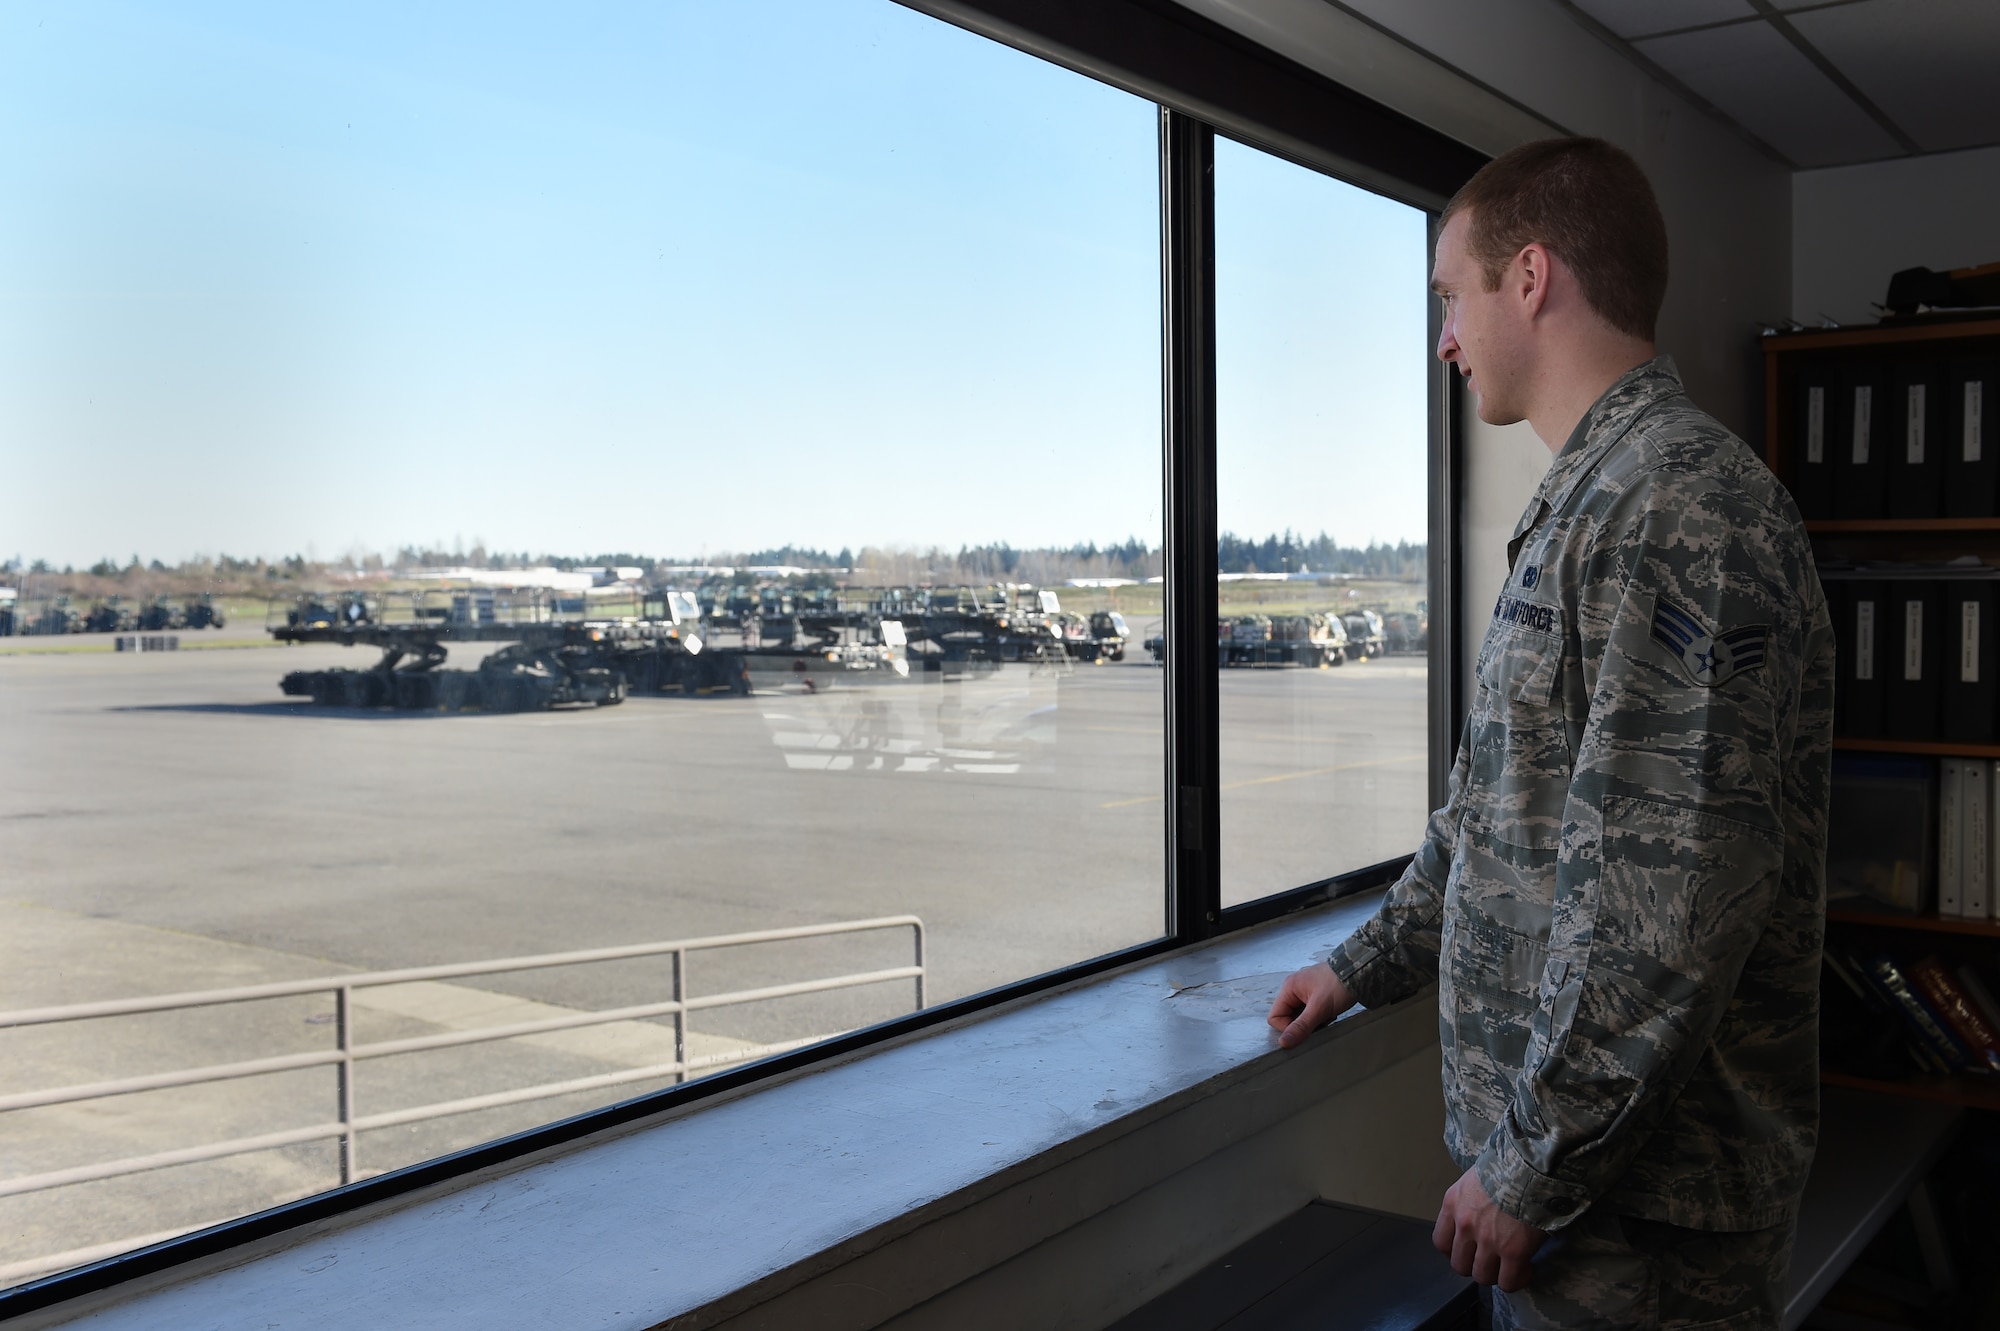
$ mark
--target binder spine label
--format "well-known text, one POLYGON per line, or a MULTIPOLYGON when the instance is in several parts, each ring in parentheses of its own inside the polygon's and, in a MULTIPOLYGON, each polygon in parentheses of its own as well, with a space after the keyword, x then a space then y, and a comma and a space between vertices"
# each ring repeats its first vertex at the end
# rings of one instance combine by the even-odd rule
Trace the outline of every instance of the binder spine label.
POLYGON ((1905 607, 1903 676, 1904 681, 1920 681, 1923 677, 1923 602, 1919 600, 1906 600, 1905 607))
POLYGON ((1982 432, 1983 380, 1969 380, 1964 384, 1963 423, 1963 460, 1969 463, 1980 462, 1982 453, 1982 432))
POLYGON ((1979 647, 1980 607, 1976 600, 1962 601, 1960 630, 1961 642, 1959 671, 1961 683, 1978 684, 1980 670, 1979 647))
POLYGON ((1872 409, 1872 386, 1862 386, 1855 389, 1852 425, 1852 463, 1857 466, 1868 465, 1870 452, 1870 433, 1872 409))
POLYGON ((1906 462, 1911 465, 1921 465, 1925 459, 1925 438, 1927 385, 1913 384, 1907 387, 1906 402, 1906 462))
POLYGON ((1875 602, 1870 599, 1856 602, 1855 665, 1855 679, 1863 681, 1875 680, 1875 602))
MULTIPOLYGON (((1808 391, 1806 454, 1808 463, 1816 466, 1824 463, 1825 388, 1821 386, 1812 386, 1808 391)), ((1967 383, 1968 403, 1972 400, 1975 384, 1967 383)), ((1975 436, 1968 432, 1968 450, 1976 447, 1971 441, 1975 436)))

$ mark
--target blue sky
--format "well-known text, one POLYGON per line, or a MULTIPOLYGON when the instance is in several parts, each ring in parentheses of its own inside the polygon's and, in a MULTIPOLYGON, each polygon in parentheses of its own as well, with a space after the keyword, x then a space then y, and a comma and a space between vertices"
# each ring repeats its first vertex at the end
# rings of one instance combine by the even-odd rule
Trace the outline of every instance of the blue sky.
MULTIPOLYGON (((1159 533, 1158 272, 1154 109, 1146 103, 880 0, 505 6, 0 3, 0 370, 0 552, 82 564, 103 555, 340 553, 425 541, 572 553, 620 549, 683 555, 760 546, 1104 541, 1159 533)), ((1291 527, 1355 541, 1423 536, 1424 262, 1420 214, 1227 143, 1217 154, 1222 523, 1246 534, 1291 527)))

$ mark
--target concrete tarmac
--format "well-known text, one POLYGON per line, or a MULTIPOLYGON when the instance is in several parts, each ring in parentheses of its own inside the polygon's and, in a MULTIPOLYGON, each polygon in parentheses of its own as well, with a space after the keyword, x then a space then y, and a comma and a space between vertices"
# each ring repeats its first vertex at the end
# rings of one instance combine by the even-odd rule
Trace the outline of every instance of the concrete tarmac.
MULTIPOLYGON (((593 947, 911 912, 928 926, 931 1000, 945 1000, 1155 937, 1163 930, 1162 672, 1148 665, 1003 670, 976 678, 733 698, 635 698, 616 708, 554 714, 436 716, 318 710, 278 695, 284 670, 369 663, 359 651, 307 646, 148 654, 0 654, 0 1009, 593 947)), ((1426 816, 1423 660, 1389 658, 1330 670, 1233 670, 1222 673, 1225 901, 1243 900, 1410 851, 1426 816)), ((0 1199, 0 1278, 24 1279, 36 1257, 212 1221, 330 1185, 332 1148, 315 1144, 0 1199)), ((316 1070, 0 1115, 0 1176, 8 1177, 326 1120, 332 1075, 316 1070)), ((0 1094, 324 1046, 328 1000, 308 999, 0 1033, 0 1094)), ((588 1033, 511 1040, 363 1065, 362 1113, 661 1062, 662 1024, 627 1021, 588 1033)), ((662 999, 665 965, 647 961, 497 975, 378 993, 361 1011, 364 1039, 382 1039, 662 999)), ((700 1013, 693 1053, 827 1034, 908 1010, 912 988, 904 982, 700 1013)), ((692 994, 907 963, 907 931, 702 954, 689 964, 692 994)), ((363 1168, 394 1167, 666 1084, 664 1079, 365 1134, 363 1168)))

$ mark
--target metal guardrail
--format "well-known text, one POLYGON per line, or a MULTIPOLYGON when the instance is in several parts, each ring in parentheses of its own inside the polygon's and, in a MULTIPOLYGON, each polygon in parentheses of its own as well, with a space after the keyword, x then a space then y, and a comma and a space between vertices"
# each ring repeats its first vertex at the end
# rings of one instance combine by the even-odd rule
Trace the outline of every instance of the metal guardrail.
MULTIPOLYGON (((687 1055, 688 1017, 696 1011, 907 979, 914 982, 916 1008, 925 1006, 925 933, 919 916, 897 916, 503 959, 341 975, 148 997, 0 1012, 0 1029, 169 1011, 320 993, 334 994, 335 1049, 246 1060, 0 1096, 0 1111, 26 1109, 323 1066, 337 1069, 337 1118, 320 1124, 0 1180, 3 1197, 331 1138, 340 1141, 340 1182, 352 1183, 357 1175, 360 1132, 666 1076, 682 1082, 697 1069, 755 1058, 814 1042, 822 1036, 692 1058, 687 1055), (367 1115, 356 1112, 355 1067, 360 1060, 671 1015, 676 1056, 669 1062, 367 1115), (353 993, 358 989, 663 955, 673 957, 670 999, 609 1010, 362 1044, 355 1041, 353 993), (697 997, 684 993, 689 953, 755 944, 908 927, 913 933, 913 964, 697 997)), ((101 1246, 90 1253, 102 1257, 141 1242, 101 1246)), ((3 1272, 17 1275, 35 1263, 15 1263, 3 1272)))

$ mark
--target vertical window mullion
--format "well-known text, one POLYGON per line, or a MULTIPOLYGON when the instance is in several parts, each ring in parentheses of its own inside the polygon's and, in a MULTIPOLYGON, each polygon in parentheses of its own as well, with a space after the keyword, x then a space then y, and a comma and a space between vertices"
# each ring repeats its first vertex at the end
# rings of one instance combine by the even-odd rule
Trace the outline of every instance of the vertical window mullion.
MULTIPOLYGON (((1430 808, 1441 808, 1446 800, 1467 700, 1459 651, 1464 625, 1460 576, 1462 544, 1460 519, 1463 478, 1460 420, 1464 394, 1455 367, 1434 360, 1428 410, 1430 448, 1428 538, 1428 669, 1430 761, 1430 808)), ((1436 348, 1442 329, 1442 302, 1429 300, 1428 332, 1431 347, 1436 348)), ((1431 215, 1431 251, 1435 251, 1439 214, 1431 215)))
POLYGON ((1165 504, 1165 584, 1167 931, 1178 940, 1194 940, 1215 932, 1220 911, 1217 609, 1216 408, 1213 129, 1183 114, 1162 107, 1160 119, 1165 504))

